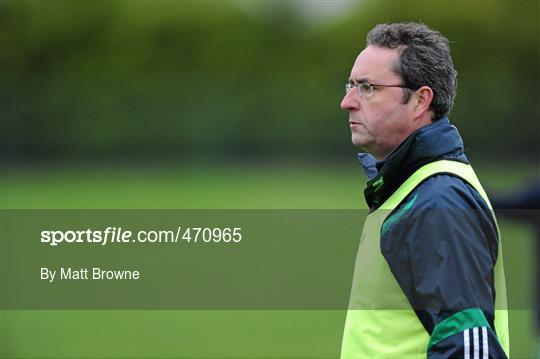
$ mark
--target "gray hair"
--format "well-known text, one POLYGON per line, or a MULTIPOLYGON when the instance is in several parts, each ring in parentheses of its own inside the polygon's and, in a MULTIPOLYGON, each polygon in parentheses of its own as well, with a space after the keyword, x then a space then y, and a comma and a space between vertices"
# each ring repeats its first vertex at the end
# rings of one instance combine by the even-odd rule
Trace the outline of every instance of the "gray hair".
POLYGON ((380 24, 376 26, 368 33, 366 41, 367 45, 371 45, 400 50, 400 62, 395 64, 394 70, 403 80, 406 88, 402 102, 407 103, 413 91, 423 86, 428 86, 432 89, 434 94, 430 109, 434 114, 433 120, 437 120, 449 114, 453 106, 457 84, 457 73, 453 66, 448 39, 439 32, 431 29, 427 25, 415 23, 396 23, 392 24, 380 24))

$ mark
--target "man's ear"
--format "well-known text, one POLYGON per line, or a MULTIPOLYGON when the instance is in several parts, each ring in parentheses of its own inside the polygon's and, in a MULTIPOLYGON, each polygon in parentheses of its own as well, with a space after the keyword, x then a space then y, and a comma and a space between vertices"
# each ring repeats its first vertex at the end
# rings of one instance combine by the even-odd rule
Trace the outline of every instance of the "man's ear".
MULTIPOLYGON (((414 92, 414 110, 416 118, 421 118, 425 117, 425 115, 429 110, 431 103, 433 99, 433 90, 427 86, 423 86, 414 92)), ((431 119, 431 114, 430 117, 431 119)))

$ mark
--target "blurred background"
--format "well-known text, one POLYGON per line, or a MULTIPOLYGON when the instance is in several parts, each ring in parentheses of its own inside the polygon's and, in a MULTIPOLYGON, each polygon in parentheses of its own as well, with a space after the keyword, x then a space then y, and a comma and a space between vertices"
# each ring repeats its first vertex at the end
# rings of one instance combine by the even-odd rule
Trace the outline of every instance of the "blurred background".
MULTIPOLYGON (((442 32, 451 42, 454 64, 459 73, 458 93, 451 119, 464 138, 467 153, 485 186, 493 193, 509 193, 524 182, 540 177, 540 50, 538 1, 379 1, 25 1, 0 1, 0 116, 1 208, 366 208, 362 193, 365 178, 356 161, 346 114, 339 106, 353 61, 364 46, 367 31, 380 22, 421 21, 442 32)), ((237 342, 231 337, 212 346, 195 335, 180 344, 173 339, 180 321, 191 331, 201 323, 200 316, 178 318, 179 313, 69 312, 4 312, 2 322, 9 356, 93 356, 116 355, 177 356, 184 353, 213 356, 334 357, 338 338, 312 333, 303 347, 298 341, 300 328, 293 326, 296 343, 284 337, 278 346, 264 339, 285 331, 274 329, 245 330, 250 326, 238 326, 245 338, 237 342), (123 336, 114 340, 101 337, 104 345, 89 347, 76 329, 82 322, 86 328, 99 328, 106 320, 123 336), (28 336, 37 338, 31 344, 23 339, 28 336), (39 339, 37 333, 54 333, 39 339), (139 346, 131 345, 134 335, 139 346)), ((532 285, 513 288, 521 297, 532 298, 534 250, 532 229, 518 222, 501 221, 502 234, 514 241, 505 248, 505 264, 515 279, 532 285)), ((527 358, 534 350, 534 326, 528 311, 516 311, 513 320, 517 354, 527 358)), ((342 314, 321 319, 334 332, 342 329, 342 314)), ((223 328, 227 328, 231 313, 221 313, 223 328)), ((307 328, 317 325, 304 318, 303 322, 307 328)))
POLYGON ((460 129, 469 156, 485 184, 494 188, 506 187, 513 179, 539 174, 539 92, 540 66, 538 1, 455 2, 285 1, 49 1, 0 1, 0 90, 1 112, 0 150, 5 188, 2 204, 7 207, 74 208, 120 208, 239 207, 356 208, 364 205, 362 195, 363 175, 356 163, 345 111, 338 108, 353 61, 364 46, 366 33, 378 22, 422 21, 445 34, 451 42, 455 66, 459 73, 458 93, 451 121, 460 129), (311 192, 320 189, 316 199, 311 192), (219 198, 227 197, 226 206, 219 198))

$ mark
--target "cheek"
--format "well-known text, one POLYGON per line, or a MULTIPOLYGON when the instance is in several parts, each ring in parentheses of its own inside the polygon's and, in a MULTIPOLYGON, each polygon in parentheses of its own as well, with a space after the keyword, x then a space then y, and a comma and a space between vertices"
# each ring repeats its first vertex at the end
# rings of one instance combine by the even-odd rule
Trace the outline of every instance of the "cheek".
POLYGON ((373 108, 372 112, 375 117, 379 119, 385 119, 391 117, 396 111, 396 109, 392 107, 383 104, 383 105, 373 108))
POLYGON ((383 108, 373 108, 369 114, 369 121, 373 129, 376 130, 384 126, 390 114, 390 112, 383 108))
POLYGON ((372 122, 379 121, 384 118, 388 116, 392 111, 392 109, 387 105, 389 104, 385 101, 377 101, 379 102, 374 102, 364 108, 365 112, 366 112, 366 116, 369 116, 372 121, 372 122))

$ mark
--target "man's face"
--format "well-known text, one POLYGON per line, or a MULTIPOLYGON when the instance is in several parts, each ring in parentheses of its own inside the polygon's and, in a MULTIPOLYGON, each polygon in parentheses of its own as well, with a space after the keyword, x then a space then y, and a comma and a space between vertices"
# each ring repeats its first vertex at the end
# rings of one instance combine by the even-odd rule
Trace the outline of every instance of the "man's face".
MULTIPOLYGON (((374 86, 373 94, 369 97, 360 97, 357 88, 353 88, 343 99, 341 103, 341 108, 348 111, 353 144, 362 148, 373 155, 378 161, 387 157, 407 136, 413 132, 412 123, 414 116, 411 100, 408 104, 402 104, 403 89, 398 87, 380 87, 374 86)), ((359 54, 350 73, 350 79, 355 83, 367 82, 372 84, 391 85, 403 85, 403 81, 392 69, 399 59, 399 50, 378 47, 370 45, 359 54)))

